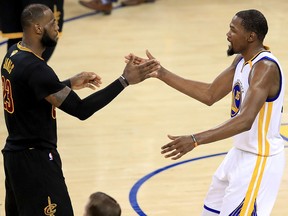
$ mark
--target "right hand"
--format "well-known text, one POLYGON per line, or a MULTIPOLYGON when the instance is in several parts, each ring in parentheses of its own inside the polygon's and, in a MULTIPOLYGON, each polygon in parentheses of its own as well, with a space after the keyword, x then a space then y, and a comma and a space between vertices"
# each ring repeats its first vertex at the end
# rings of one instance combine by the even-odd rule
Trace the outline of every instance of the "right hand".
POLYGON ((124 69, 123 75, 126 79, 131 85, 139 83, 148 78, 151 77, 150 74, 154 73, 161 68, 160 63, 155 59, 143 59, 132 54, 130 54, 126 59, 126 66, 124 69))
MULTIPOLYGON (((129 55, 125 56, 125 62, 128 63, 131 59, 133 55, 134 57, 133 64, 138 65, 142 64, 150 60, 156 59, 147 49, 146 51, 146 55, 148 58, 149 59, 145 59, 141 57, 137 56, 134 55, 130 53, 129 55)), ((159 64, 159 69, 154 71, 147 75, 147 77, 159 78, 162 71, 166 70, 159 64)))

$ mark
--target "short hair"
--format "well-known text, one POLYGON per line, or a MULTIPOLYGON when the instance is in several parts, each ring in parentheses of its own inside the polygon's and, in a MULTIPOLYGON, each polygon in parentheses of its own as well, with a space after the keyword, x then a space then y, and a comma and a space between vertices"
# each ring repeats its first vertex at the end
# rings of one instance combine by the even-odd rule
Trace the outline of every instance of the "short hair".
POLYGON ((242 24, 244 28, 248 31, 251 31, 256 33, 258 37, 259 40, 263 42, 264 39, 268 31, 268 26, 267 21, 263 14, 259 11, 254 9, 251 9, 249 10, 238 11, 240 12, 236 13, 236 16, 242 19, 242 24))
POLYGON ((23 30, 28 27, 32 24, 36 22, 44 16, 44 12, 47 10, 50 10, 50 8, 45 5, 41 4, 31 4, 27 6, 26 6, 21 14, 21 23, 23 30))
POLYGON ((89 201, 86 207, 86 215, 84 216, 120 216, 121 214, 121 208, 120 206, 115 199, 108 195, 102 192, 96 192, 92 194, 91 194, 89 198, 89 201))

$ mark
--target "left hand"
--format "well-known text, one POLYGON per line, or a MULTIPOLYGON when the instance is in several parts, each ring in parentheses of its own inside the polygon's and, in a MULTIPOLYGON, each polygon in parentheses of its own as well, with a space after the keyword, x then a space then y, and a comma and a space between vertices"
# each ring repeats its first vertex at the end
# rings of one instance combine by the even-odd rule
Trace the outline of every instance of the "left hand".
POLYGON ((74 90, 78 90, 86 87, 91 89, 94 90, 97 88, 95 87, 100 87, 100 84, 102 84, 101 79, 102 78, 93 72, 82 72, 76 75, 71 78, 70 77, 71 87, 74 90))
POLYGON ((178 136, 174 136, 168 135, 168 136, 172 141, 169 143, 161 147, 162 151, 161 150, 161 154, 169 153, 165 155, 165 158, 169 158, 172 157, 171 159, 175 160, 181 158, 181 157, 195 148, 194 142, 193 141, 191 135, 178 136))

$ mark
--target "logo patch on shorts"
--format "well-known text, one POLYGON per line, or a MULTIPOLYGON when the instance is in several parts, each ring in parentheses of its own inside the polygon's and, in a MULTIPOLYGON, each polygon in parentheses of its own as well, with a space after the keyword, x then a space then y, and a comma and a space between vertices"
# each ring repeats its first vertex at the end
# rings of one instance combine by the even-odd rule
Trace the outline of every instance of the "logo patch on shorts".
POLYGON ((53 160, 53 156, 51 152, 49 154, 49 160, 53 160))
POLYGON ((57 204, 51 202, 51 199, 48 195, 48 207, 47 205, 44 209, 44 214, 47 216, 55 216, 57 204))

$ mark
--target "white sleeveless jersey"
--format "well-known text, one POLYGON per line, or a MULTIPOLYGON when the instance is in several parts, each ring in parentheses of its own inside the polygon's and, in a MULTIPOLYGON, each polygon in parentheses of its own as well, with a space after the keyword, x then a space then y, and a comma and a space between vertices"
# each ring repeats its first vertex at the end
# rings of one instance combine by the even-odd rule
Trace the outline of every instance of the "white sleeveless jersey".
POLYGON ((282 69, 276 57, 268 51, 257 53, 257 55, 245 64, 243 57, 237 65, 234 77, 232 89, 232 97, 231 116, 232 118, 241 113, 241 105, 243 102, 249 86, 249 76, 251 69, 255 63, 264 59, 270 60, 276 63, 280 72, 280 89, 276 97, 271 99, 267 99, 257 116, 250 130, 234 136, 234 146, 239 149, 263 156, 269 156, 274 155, 282 151, 284 147, 284 141, 280 134, 280 129, 284 95, 284 84, 285 82, 282 69))

